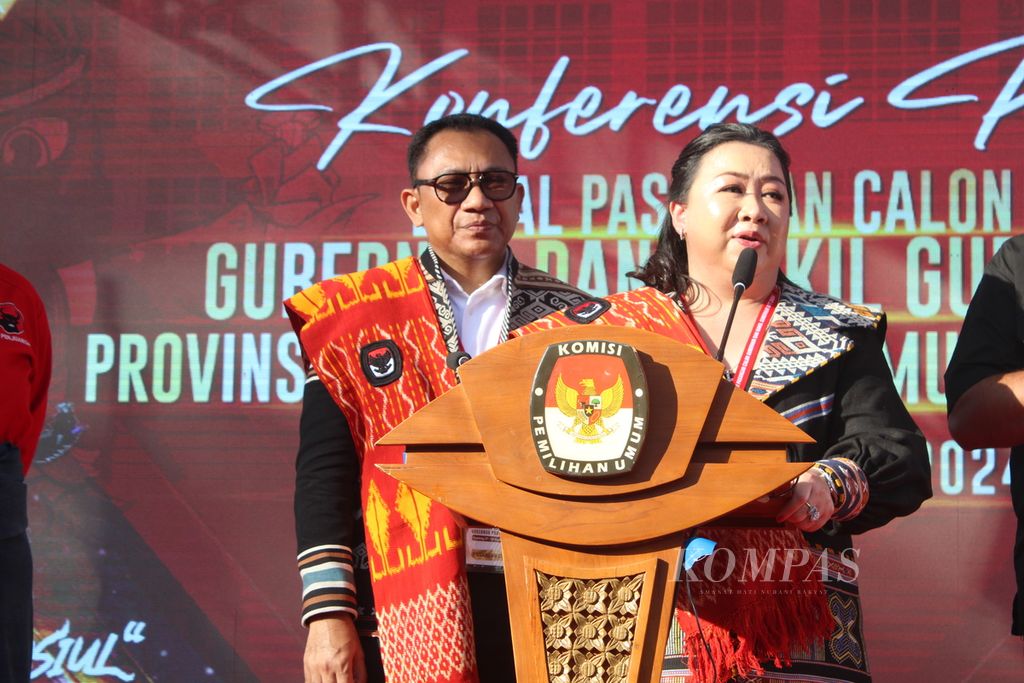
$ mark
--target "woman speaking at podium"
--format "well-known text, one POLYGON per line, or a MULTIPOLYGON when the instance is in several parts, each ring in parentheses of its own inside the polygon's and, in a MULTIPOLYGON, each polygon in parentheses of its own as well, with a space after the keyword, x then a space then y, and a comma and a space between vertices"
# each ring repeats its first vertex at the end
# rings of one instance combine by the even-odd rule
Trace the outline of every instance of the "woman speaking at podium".
POLYGON ((673 166, 668 206, 655 253, 633 276, 677 298, 690 331, 703 342, 704 350, 724 362, 728 379, 802 428, 817 442, 791 447, 790 460, 815 463, 794 485, 778 516, 785 530, 723 531, 723 542, 741 547, 755 541, 764 552, 781 542, 806 551, 824 589, 816 618, 807 618, 799 579, 783 590, 763 591, 740 589, 687 601, 684 593, 670 639, 662 682, 684 680, 695 672, 701 681, 736 679, 869 681, 856 579, 857 569, 851 538, 914 511, 931 495, 930 471, 925 442, 898 395, 882 353, 885 315, 795 286, 782 274, 792 199, 788 155, 774 135, 747 124, 722 124, 711 127, 687 144, 673 166), (730 618, 714 623, 714 614, 733 614, 730 618))

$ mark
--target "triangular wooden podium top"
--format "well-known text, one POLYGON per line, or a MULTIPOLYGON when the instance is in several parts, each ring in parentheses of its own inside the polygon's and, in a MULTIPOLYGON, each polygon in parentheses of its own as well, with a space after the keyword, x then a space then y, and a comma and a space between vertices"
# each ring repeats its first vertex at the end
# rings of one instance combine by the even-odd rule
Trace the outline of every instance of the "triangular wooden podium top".
POLYGON ((809 467, 806 463, 786 463, 785 444, 811 441, 809 436, 765 405, 722 379, 723 366, 696 349, 656 333, 618 326, 577 326, 546 331, 511 340, 464 364, 459 371, 463 383, 429 404, 384 437, 379 443, 406 445, 407 464, 381 466, 393 476, 460 513, 496 527, 561 543, 629 543, 695 526, 728 513, 784 485, 809 467), (539 361, 550 344, 595 339, 627 344, 637 350, 647 381, 650 406, 648 434, 631 472, 601 479, 570 479, 545 470, 530 437, 530 392, 539 361), (546 503, 573 499, 577 517, 586 508, 586 524, 567 524, 564 518, 545 524, 546 503), (579 526, 604 526, 600 533, 579 535, 579 526))

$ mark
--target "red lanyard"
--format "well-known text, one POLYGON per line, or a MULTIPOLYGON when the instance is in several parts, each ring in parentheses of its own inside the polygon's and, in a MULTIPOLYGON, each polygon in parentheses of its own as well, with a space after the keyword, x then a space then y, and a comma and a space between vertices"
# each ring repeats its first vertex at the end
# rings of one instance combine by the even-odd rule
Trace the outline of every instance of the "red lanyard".
MULTIPOLYGON (((730 379, 738 387, 745 390, 751 375, 757 354, 768 332, 768 324, 780 299, 780 289, 776 286, 763 303, 735 373, 730 379)), ((688 307, 685 308, 687 314, 684 318, 684 322, 701 345, 706 354, 711 355, 696 324, 688 307)))
POLYGON ((748 384, 758 352, 767 334, 769 322, 779 301, 780 291, 777 286, 766 299, 763 304, 757 318, 732 380, 735 386, 745 390, 748 384))

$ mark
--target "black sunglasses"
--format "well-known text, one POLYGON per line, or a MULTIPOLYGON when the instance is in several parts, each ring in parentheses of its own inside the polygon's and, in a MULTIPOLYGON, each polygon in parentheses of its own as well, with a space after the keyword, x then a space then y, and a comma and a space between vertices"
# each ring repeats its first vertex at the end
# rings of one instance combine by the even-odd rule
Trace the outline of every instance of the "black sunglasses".
POLYGON ((426 185, 433 187, 435 194, 439 200, 446 204, 452 205, 459 204, 464 201, 471 191, 474 185, 479 186, 485 197, 493 201, 503 201, 512 197, 516 190, 518 176, 512 172, 504 171, 486 171, 478 173, 446 173, 431 179, 418 179, 413 182, 414 188, 426 185))

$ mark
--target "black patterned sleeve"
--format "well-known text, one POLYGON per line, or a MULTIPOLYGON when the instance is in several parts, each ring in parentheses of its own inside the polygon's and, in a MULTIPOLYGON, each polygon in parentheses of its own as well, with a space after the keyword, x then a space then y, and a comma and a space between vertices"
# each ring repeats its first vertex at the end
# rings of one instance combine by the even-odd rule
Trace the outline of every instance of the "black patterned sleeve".
POLYGON ((854 462, 867 476, 868 486, 866 506, 854 517, 838 524, 842 532, 851 534, 860 533, 883 525, 896 517, 910 514, 931 496, 931 471, 925 439, 903 403, 894 385, 891 373, 882 353, 881 341, 884 337, 884 320, 877 331, 859 330, 851 334, 855 340, 855 347, 842 361, 835 393, 835 406, 830 417, 830 439, 822 459, 846 458, 854 462))
POLYGON ((313 375, 306 381, 300 425, 300 443, 296 460, 296 481, 294 505, 299 570, 303 588, 302 622, 306 625, 311 618, 334 612, 346 612, 355 617, 357 613, 352 549, 355 544, 355 531, 360 504, 359 483, 359 461, 345 417, 319 379, 313 375))

